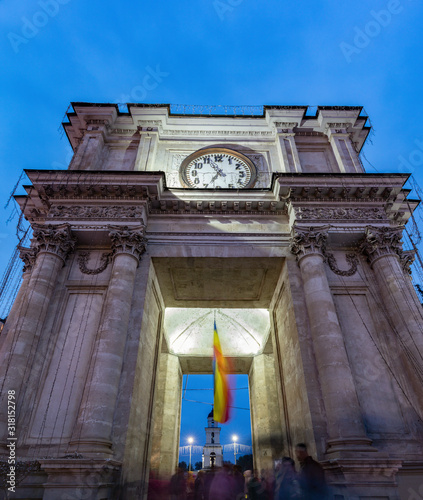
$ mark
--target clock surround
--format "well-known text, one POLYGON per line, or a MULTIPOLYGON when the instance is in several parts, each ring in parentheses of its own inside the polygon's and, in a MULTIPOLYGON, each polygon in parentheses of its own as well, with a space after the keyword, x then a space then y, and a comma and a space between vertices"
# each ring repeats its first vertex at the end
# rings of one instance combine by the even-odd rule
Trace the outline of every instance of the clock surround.
POLYGON ((183 160, 180 167, 180 181, 184 188, 207 189, 247 189, 253 187, 257 179, 257 169, 253 162, 245 155, 237 151, 226 148, 216 147, 212 147, 199 150, 193 153, 183 160))

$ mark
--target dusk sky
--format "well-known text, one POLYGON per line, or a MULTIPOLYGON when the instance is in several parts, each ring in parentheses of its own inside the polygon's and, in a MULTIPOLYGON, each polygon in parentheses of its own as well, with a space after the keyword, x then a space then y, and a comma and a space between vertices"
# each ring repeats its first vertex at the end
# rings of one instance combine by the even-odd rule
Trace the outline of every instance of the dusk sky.
MULTIPOLYGON (((0 219, 1 275, 17 242, 15 234, 16 216, 7 223, 14 210, 13 203, 3 208, 23 169, 66 169, 71 158, 71 149, 60 125, 71 101, 122 103, 137 102, 182 104, 277 105, 362 105, 369 116, 374 129, 363 150, 363 162, 368 172, 411 172, 418 184, 423 185, 423 130, 421 125, 423 66, 423 3, 416 0, 393 0, 352 2, 335 0, 303 0, 299 2, 244 0, 127 1, 69 0, 0 0, 0 97, 2 116, 0 123, 1 215, 0 219)), ((180 445, 186 445, 186 436, 193 434, 197 444, 203 444, 206 418, 211 406, 200 403, 184 403, 180 445)), ((194 391, 190 389, 212 387, 211 381, 189 376, 186 398, 206 402, 213 391, 194 391)), ((241 442, 250 444, 248 410, 236 410, 233 420, 241 442)), ((236 392, 236 406, 248 407, 248 391, 241 389, 236 392)), ((225 444, 232 430, 229 426, 221 438, 225 444)), ((237 380, 238 388, 247 387, 247 379, 237 380)), ((422 217, 418 208, 416 219, 420 224, 422 217)))

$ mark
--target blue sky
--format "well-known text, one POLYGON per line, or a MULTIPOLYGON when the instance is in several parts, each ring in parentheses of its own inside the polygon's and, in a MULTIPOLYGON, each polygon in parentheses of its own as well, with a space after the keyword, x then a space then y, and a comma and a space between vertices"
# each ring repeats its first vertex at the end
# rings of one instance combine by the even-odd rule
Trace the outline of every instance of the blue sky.
MULTIPOLYGON (((297 2, 274 0, 196 0, 168 1, 50 0, 28 1, 0 0, 0 138, 0 196, 4 203, 23 169, 67 168, 70 158, 70 147, 58 129, 70 101, 114 102, 132 101, 192 104, 256 104, 363 105, 370 117, 375 133, 364 149, 365 156, 379 172, 413 171, 418 183, 423 184, 423 131, 421 124, 423 65, 423 3, 416 0, 394 0, 350 2, 345 0, 304 0, 297 2), (159 74, 156 85, 145 89, 144 78, 153 71, 159 74)), ((6 225, 11 206, 0 213, 1 274, 16 243, 15 220, 6 225)), ((198 404, 198 418, 202 420, 205 406, 198 404)), ((365 162, 368 172, 376 171, 365 162)))
MULTIPOLYGON (((205 446, 205 427, 207 427, 207 417, 212 408, 213 398, 213 375, 184 375, 183 380, 181 425, 180 443, 182 448, 189 445, 188 438, 193 437, 193 446, 205 446)), ((230 418, 227 423, 219 425, 221 429, 220 442, 223 446, 232 444, 232 435, 238 436, 237 452, 239 444, 251 446, 251 425, 249 408, 248 375, 231 376, 232 408, 230 412, 230 418)), ((233 449, 226 451, 224 447, 224 460, 234 461, 233 449)), ((192 465, 201 460, 201 453, 194 449, 198 453, 192 453, 192 465)), ((189 451, 184 449, 179 459, 189 463, 189 451)))

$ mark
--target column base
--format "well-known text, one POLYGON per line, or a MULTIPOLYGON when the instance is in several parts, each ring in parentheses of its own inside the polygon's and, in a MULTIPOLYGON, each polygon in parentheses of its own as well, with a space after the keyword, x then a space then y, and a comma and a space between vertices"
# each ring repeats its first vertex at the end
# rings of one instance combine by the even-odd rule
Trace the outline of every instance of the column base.
POLYGON ((377 458, 373 459, 369 458, 358 457, 356 458, 339 458, 321 462, 322 466, 324 467, 327 480, 331 485, 334 494, 338 495, 339 499, 357 500, 372 499, 379 498, 389 500, 399 500, 397 473, 402 465, 402 461, 397 459, 377 458))
POLYGON ((41 468, 47 475, 47 480, 44 484, 44 491, 43 500, 58 500, 56 499, 69 500, 83 498, 95 499, 100 498, 119 498, 118 488, 121 468, 121 462, 111 460, 73 459, 50 459, 44 460, 40 459, 41 468))
POLYGON ((351 458, 364 455, 377 453, 379 457, 378 450, 372 445, 373 441, 371 439, 363 437, 351 437, 349 438, 340 438, 327 440, 327 447, 325 455, 330 459, 334 458, 351 457, 351 458))
POLYGON ((71 441, 69 444, 69 452, 75 452, 79 453, 85 457, 94 458, 105 457, 103 458, 108 459, 113 456, 112 446, 112 442, 108 440, 98 439, 82 439, 75 441, 71 441))

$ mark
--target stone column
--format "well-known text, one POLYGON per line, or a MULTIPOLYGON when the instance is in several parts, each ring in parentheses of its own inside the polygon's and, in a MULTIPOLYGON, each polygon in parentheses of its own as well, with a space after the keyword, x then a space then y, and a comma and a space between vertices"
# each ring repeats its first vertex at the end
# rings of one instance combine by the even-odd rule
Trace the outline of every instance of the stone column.
POLYGON ((276 124, 279 142, 280 154, 283 165, 285 168, 286 172, 301 172, 301 165, 295 141, 295 134, 293 130, 297 123, 285 122, 277 122, 276 124))
MULTIPOLYGON (((178 356, 167 353, 161 353, 156 390, 154 409, 154 421, 151 456, 151 471, 160 477, 167 479, 173 475, 177 464, 180 428, 182 383, 182 373, 178 356)), ((198 445, 203 443, 194 443, 198 445)))
POLYGON ((74 170, 80 169, 87 170, 96 170, 97 163, 104 147, 104 136, 108 122, 107 120, 87 120, 87 129, 74 155, 70 164, 69 169, 74 170))
POLYGON ((309 317, 313 345, 326 412, 328 437, 327 446, 327 453, 332 453, 346 451, 371 451, 371 441, 366 435, 361 412, 342 334, 333 299, 329 286, 324 265, 324 255, 328 226, 315 228, 294 228, 291 243, 291 250, 297 257, 301 272, 307 309, 309 317))
POLYGON ((155 153, 157 146, 157 134, 156 129, 146 132, 141 132, 140 140, 135 161, 135 166, 134 170, 139 170, 143 171, 148 170, 150 166, 154 163, 154 159, 155 153))
MULTIPOLYGON (((26 303, 25 297, 30 279, 33 265, 35 261, 34 249, 28 248, 20 247, 20 258, 24 261, 24 265, 21 284, 17 295, 10 311, 7 317, 3 332, 0 336, 0 353, 4 352, 3 346, 7 345, 10 340, 10 335, 6 340, 6 332, 9 330, 8 325, 14 325, 20 316, 22 310, 26 303), (31 257, 31 263, 25 261, 31 257)), ((0 355, 1 360, 2 355, 0 355)))
POLYGON ((423 373, 423 317, 420 304, 409 284, 410 279, 402 265, 410 264, 407 253, 402 251, 402 245, 400 241, 402 236, 402 228, 383 227, 379 228, 367 226, 365 237, 361 245, 361 251, 366 255, 374 273, 385 309, 392 325, 417 372, 423 373))
POLYGON ((363 168, 359 159, 356 151, 355 151, 351 142, 350 135, 347 130, 351 125, 347 123, 328 123, 327 126, 326 133, 337 161, 340 171, 344 173, 349 173, 354 172, 363 173, 363 168))
POLYGON ((90 378, 83 395, 76 426, 70 445, 85 455, 111 454, 111 434, 126 341, 136 272, 140 258, 146 247, 145 226, 141 225, 133 228, 126 226, 109 226, 114 256, 112 272, 103 308, 103 314, 98 333, 90 373, 90 378))
MULTIPOLYGON (((0 374, 2 381, 2 392, 7 394, 7 390, 16 390, 17 416, 20 414, 29 377, 37 377, 32 368, 35 357, 40 358, 44 357, 48 342, 43 342, 43 327, 50 302, 53 294, 59 271, 63 266, 67 256, 73 250, 75 243, 68 224, 54 226, 50 225, 46 226, 34 225, 33 241, 31 249, 24 249, 21 254, 25 264, 25 287, 24 296, 19 295, 12 311, 3 333, 6 337, 2 346, 2 352, 0 374), (25 297, 24 303, 17 303, 25 297)), ((5 406, 2 402, 0 412, 4 411, 5 406)))
POLYGON ((251 410, 251 419, 253 439, 253 454, 255 462, 255 467, 260 471, 263 469, 268 470, 272 470, 275 459, 280 458, 285 445, 282 433, 281 413, 278 402, 276 381, 275 362, 273 354, 261 354, 254 357, 249 375, 249 379, 251 410))

